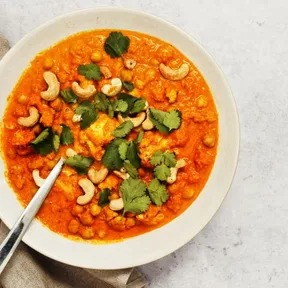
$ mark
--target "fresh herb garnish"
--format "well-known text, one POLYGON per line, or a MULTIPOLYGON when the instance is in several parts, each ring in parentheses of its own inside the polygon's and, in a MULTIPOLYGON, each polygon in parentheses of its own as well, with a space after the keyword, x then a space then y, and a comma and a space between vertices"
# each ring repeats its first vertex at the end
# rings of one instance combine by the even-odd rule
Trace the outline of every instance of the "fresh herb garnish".
POLYGON ((78 73, 81 75, 85 76, 86 79, 91 80, 100 80, 101 78, 101 74, 100 69, 98 65, 94 63, 90 63, 90 64, 83 65, 79 65, 78 68, 78 73))
POLYGON ((133 121, 126 121, 121 124, 114 130, 112 134, 114 134, 112 135, 118 138, 121 138, 126 137, 129 133, 134 127, 133 123, 131 122, 133 121))
POLYGON ((111 105, 111 103, 105 94, 101 92, 98 92, 95 96, 95 108, 100 111, 103 112, 107 113, 110 105, 111 105))
POLYGON ((121 57, 124 53, 128 51, 130 40, 127 36, 125 36, 120 32, 111 32, 109 36, 106 40, 104 46, 104 48, 107 54, 108 54, 113 58, 121 57))
POLYGON ((125 160, 127 157, 128 144, 126 142, 122 142, 119 146, 119 149, 118 149, 120 157, 123 160, 125 160))
POLYGON ((134 141, 138 144, 141 142, 144 136, 144 130, 141 130, 138 134, 136 140, 134 141))
POLYGON ((181 112, 178 110, 172 110, 168 112, 166 112, 152 108, 148 109, 150 110, 149 117, 152 122, 156 128, 157 129, 161 132, 167 134, 171 133, 174 130, 179 128, 181 124, 181 112))
POLYGON ((121 112, 123 113, 127 111, 128 107, 127 101, 126 103, 124 100, 120 99, 118 101, 118 99, 114 101, 113 104, 113 110, 116 112, 121 112))
POLYGON ((170 169, 164 164, 162 164, 160 165, 156 167, 155 167, 154 171, 155 175, 159 180, 163 181, 167 180, 168 177, 170 177, 171 173, 170 169))
POLYGON ((47 128, 44 130, 30 143, 33 149, 39 154, 43 156, 45 156, 49 154, 54 150, 56 152, 58 151, 59 147, 59 139, 58 135, 53 132, 51 128, 47 128))
POLYGON ((165 203, 168 199, 169 198, 169 194, 167 193, 166 186, 163 184, 157 179, 153 179, 148 185, 148 192, 152 202, 158 206, 160 206, 165 203))
POLYGON ((103 208, 104 207, 108 205, 110 201, 109 202, 109 197, 111 193, 111 190, 109 188, 105 188, 100 192, 99 196, 98 205, 103 208))
POLYGON ((118 97, 118 100, 122 100, 127 103, 128 107, 128 109, 124 112, 121 113, 123 117, 127 117, 130 114, 137 113, 141 111, 142 111, 145 106, 146 100, 145 98, 138 98, 128 94, 124 93, 120 93, 118 97))
POLYGON ((81 103, 77 108, 75 112, 77 115, 81 115, 81 120, 80 125, 81 129, 85 129, 87 128, 94 122, 98 119, 98 112, 97 114, 96 108, 94 104, 86 100, 86 101, 81 102, 81 103))
POLYGON ((164 164, 169 167, 175 167, 175 166, 177 162, 176 158, 175 153, 167 151, 164 152, 160 151, 156 151, 151 158, 150 163, 154 166, 156 166, 160 164, 164 164))
POLYGON ((125 90, 126 89, 128 91, 132 91, 134 88, 134 84, 130 82, 122 81, 122 84, 125 90))
POLYGON ((86 157, 79 155, 75 155, 75 156, 67 158, 65 161, 65 164, 73 168, 79 175, 87 174, 88 170, 92 163, 93 163, 94 159, 90 157, 86 157))
POLYGON ((66 103, 76 103, 78 98, 78 96, 74 93, 72 89, 67 88, 67 89, 62 90, 60 93, 62 97, 66 103))
POLYGON ((129 160, 132 165, 136 168, 140 168, 141 162, 141 160, 138 154, 138 147, 136 142, 134 141, 130 141, 128 145, 127 152, 127 160, 129 160))
POLYGON ((125 160, 120 157, 119 148, 119 147, 122 143, 126 143, 128 141, 124 139, 117 138, 110 142, 106 149, 106 150, 101 160, 105 167, 106 167, 109 169, 113 169, 120 170, 123 166, 123 160, 125 160))
POLYGON ((137 178, 138 176, 138 172, 136 168, 131 164, 129 160, 125 160, 124 163, 124 167, 128 173, 132 178, 137 178))
POLYGON ((74 143, 74 136, 69 126, 67 126, 64 124, 61 125, 63 129, 62 130, 60 137, 60 141, 62 145, 69 145, 74 143))
POLYGON ((120 189, 121 194, 122 192, 122 196, 124 204, 124 210, 123 215, 127 212, 129 212, 137 214, 144 213, 148 209, 151 202, 149 197, 146 194, 146 187, 145 183, 143 183, 141 179, 134 179, 131 177, 127 178, 129 179, 123 181, 121 184, 120 189))

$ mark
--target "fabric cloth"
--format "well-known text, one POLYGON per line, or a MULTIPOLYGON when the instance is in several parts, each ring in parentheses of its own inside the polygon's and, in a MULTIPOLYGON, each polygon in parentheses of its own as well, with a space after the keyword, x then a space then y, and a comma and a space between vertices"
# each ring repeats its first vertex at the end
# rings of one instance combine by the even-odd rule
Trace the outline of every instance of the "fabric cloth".
MULTIPOLYGON (((38 253, 27 246, 24 243, 20 243, 15 253, 3 272, 0 277, 0 288, 72 288, 114 288, 141 288, 145 286, 146 282, 139 271, 133 268, 120 270, 113 270, 109 271, 105 270, 98 270, 84 269, 70 266, 50 259, 38 253)), ((8 41, 0 34, 0 60, 9 49, 8 41)), ((2 242, 8 232, 7 228, 0 219, 0 242, 2 242)))

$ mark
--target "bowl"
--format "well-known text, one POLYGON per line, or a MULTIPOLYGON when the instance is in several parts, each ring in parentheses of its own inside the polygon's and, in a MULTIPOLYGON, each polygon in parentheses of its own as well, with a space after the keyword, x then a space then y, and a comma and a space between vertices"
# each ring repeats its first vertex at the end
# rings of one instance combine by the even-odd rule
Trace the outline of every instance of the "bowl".
MULTIPOLYGON (((178 249, 190 240, 208 223, 222 203, 229 189, 233 178, 237 163, 239 148, 239 124, 237 110, 231 91, 223 74, 213 59, 199 44, 183 31, 169 23, 153 16, 140 12, 116 8, 97 8, 78 11, 58 17, 31 32, 13 47, 4 57, 0 63, 0 77, 1 81, 0 98, 0 114, 2 118, 6 103, 7 97, 11 92, 22 73, 36 54, 70 35, 81 31, 106 28, 115 29, 134 30, 155 36, 174 45, 193 62, 204 76, 213 94, 219 115, 219 140, 218 153, 215 164, 207 184, 196 200, 185 212, 165 226, 148 233, 119 242, 104 244, 95 244, 70 240, 49 230, 37 220, 33 221, 23 240, 28 245, 39 252, 55 260, 75 266, 96 269, 117 269, 138 266, 158 259, 178 249)), ((4 174, 4 162, 0 161, 0 217, 10 229, 23 210, 14 193, 5 181, 4 174)))

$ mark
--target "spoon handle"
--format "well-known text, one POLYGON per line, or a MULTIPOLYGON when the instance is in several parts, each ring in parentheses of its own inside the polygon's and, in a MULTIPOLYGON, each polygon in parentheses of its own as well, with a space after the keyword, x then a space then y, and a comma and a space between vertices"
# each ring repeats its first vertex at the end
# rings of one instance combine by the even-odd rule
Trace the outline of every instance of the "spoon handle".
POLYGON ((60 157, 60 159, 47 178, 44 183, 39 189, 22 214, 16 222, 7 236, 3 242, 0 246, 0 274, 1 274, 17 247, 30 224, 33 219, 41 206, 47 195, 51 189, 62 169, 64 163, 64 159, 60 157))

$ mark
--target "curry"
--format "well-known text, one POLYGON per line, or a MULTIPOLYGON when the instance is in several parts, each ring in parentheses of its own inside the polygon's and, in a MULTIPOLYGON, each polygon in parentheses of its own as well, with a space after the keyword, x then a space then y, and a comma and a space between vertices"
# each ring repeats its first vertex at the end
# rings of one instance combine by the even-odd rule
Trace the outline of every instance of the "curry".
POLYGON ((207 182, 217 154, 218 130, 218 116, 211 92, 204 78, 194 65, 172 45, 151 36, 129 31, 94 30, 73 35, 37 55, 24 73, 9 97, 3 120, 1 138, 3 154, 6 165, 6 177, 22 204, 26 206, 62 155, 66 159, 64 168, 37 215, 38 219, 53 231, 67 237, 100 241, 118 240, 142 234, 160 227, 178 216, 193 203, 207 182))

